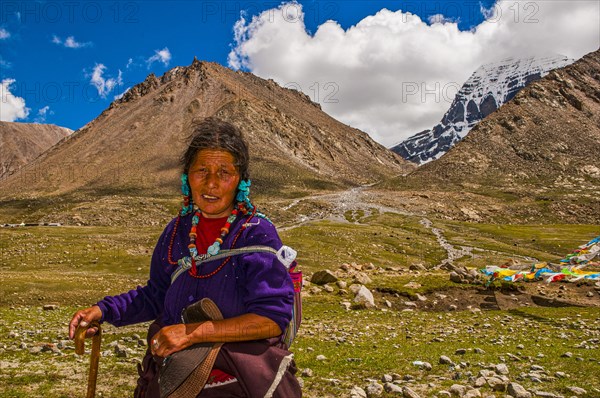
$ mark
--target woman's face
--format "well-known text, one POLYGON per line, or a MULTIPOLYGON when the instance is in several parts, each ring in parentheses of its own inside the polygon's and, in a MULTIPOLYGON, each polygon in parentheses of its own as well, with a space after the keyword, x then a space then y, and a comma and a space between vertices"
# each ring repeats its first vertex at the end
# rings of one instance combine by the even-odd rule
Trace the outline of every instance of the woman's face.
POLYGON ((204 217, 209 218, 216 218, 228 216, 233 209, 238 186, 240 179, 239 173, 235 166, 235 157, 229 152, 222 150, 206 149, 199 151, 188 172, 189 184, 191 189, 193 201, 200 209, 204 217))

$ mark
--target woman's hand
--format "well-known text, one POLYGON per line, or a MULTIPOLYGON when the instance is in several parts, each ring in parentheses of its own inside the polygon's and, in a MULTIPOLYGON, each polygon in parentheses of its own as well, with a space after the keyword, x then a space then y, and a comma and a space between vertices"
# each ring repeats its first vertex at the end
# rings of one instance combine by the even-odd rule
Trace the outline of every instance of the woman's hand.
POLYGON ((188 347, 194 344, 191 335, 194 329, 199 324, 177 324, 163 327, 159 332, 155 334, 151 340, 151 346, 150 346, 152 354, 163 358, 188 347))
POLYGON ((252 313, 249 313, 222 320, 216 320, 197 323, 179 324, 164 327, 151 339, 151 353, 163 358, 197 343, 219 343, 255 340, 279 336, 282 332, 279 326, 271 319, 252 313))
MULTIPOLYGON (((86 327, 88 325, 93 321, 100 321, 102 318, 102 312, 99 306, 93 306, 91 307, 77 311, 72 318, 69 325, 69 338, 74 339, 75 332, 78 326, 86 327)), ((85 337, 87 338, 91 337, 97 333, 97 328, 95 327, 87 329, 85 337)))

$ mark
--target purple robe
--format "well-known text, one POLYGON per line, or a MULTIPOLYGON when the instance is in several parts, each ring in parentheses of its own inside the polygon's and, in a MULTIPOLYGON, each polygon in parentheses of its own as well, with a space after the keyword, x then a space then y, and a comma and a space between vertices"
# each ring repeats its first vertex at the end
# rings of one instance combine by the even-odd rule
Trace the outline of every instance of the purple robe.
MULTIPOLYGON (((181 323, 181 313, 185 307, 205 297, 212 299, 218 306, 225 319, 248 313, 253 313, 272 319, 284 332, 291 318, 294 295, 293 284, 286 268, 273 253, 252 253, 233 256, 229 262, 212 277, 202 279, 193 277, 187 272, 178 277, 171 286, 170 275, 178 266, 170 264, 167 258, 169 245, 177 219, 175 218, 166 227, 159 239, 152 256, 149 279, 146 285, 116 296, 108 296, 97 303, 103 314, 102 320, 117 326, 122 326, 159 319, 164 326, 181 323)), ((266 245, 278 250, 283 246, 274 226, 268 221, 254 216, 247 224, 235 244, 235 248, 256 245, 266 245)), ((184 256, 189 256, 188 246, 192 215, 181 217, 173 243, 171 260, 176 261, 184 256)), ((234 239, 248 218, 247 216, 238 216, 221 246, 222 249, 230 249, 234 239)), ((224 260, 217 260, 198 265, 198 275, 204 275, 218 268, 224 260)))

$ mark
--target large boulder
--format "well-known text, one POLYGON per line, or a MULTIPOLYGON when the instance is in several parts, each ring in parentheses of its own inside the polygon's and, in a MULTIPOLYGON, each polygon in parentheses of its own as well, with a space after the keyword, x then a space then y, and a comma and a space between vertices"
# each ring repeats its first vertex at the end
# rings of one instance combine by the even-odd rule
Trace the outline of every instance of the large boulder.
POLYGON ((319 285, 323 285, 329 283, 333 283, 339 280, 338 279, 335 275, 334 275, 332 271, 325 269, 327 270, 316 271, 318 272, 314 273, 311 279, 311 283, 313 283, 319 285))
POLYGON ((365 287, 366 286, 361 286, 359 290, 358 290, 354 299, 354 303, 358 305, 359 306, 363 306, 366 308, 371 308, 375 307, 374 299, 373 295, 370 290, 365 287))

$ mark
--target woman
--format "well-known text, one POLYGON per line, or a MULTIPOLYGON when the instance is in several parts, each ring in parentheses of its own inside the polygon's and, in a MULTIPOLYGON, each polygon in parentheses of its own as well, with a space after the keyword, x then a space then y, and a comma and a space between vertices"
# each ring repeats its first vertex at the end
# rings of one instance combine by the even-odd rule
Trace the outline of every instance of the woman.
MULTIPOLYGON (((264 396, 265 391, 281 397, 301 396, 293 361, 285 368, 280 359, 291 357, 279 338, 290 322, 294 292, 292 282, 280 256, 272 253, 282 248, 282 243, 274 227, 265 216, 257 212, 249 199, 249 155, 247 146, 239 130, 229 123, 209 117, 193 127, 194 136, 181 161, 183 166, 182 183, 184 202, 180 215, 169 223, 159 239, 152 257, 150 275, 147 285, 117 296, 106 297, 93 306, 75 313, 69 325, 69 335, 72 339, 78 325, 87 326, 93 321, 108 322, 117 327, 156 319, 149 329, 149 347, 135 396, 158 397, 157 366, 152 356, 159 362, 175 353, 199 343, 224 343, 211 372, 209 381, 198 397, 245 397, 264 396), (203 298, 210 298, 221 312, 224 319, 197 323, 182 323, 182 310, 203 298), (223 251, 259 245, 268 247, 272 252, 254 252, 210 261, 210 257, 223 251), (172 281, 171 277, 178 267, 187 265, 189 269, 172 281), (263 370, 265 363, 273 363, 268 373, 263 370), (261 363, 258 367, 251 363, 260 357, 261 363), (254 353, 249 357, 241 354, 254 353), (260 369, 261 374, 252 374, 260 369)), ((97 331, 91 327, 86 334, 87 338, 97 331)))

